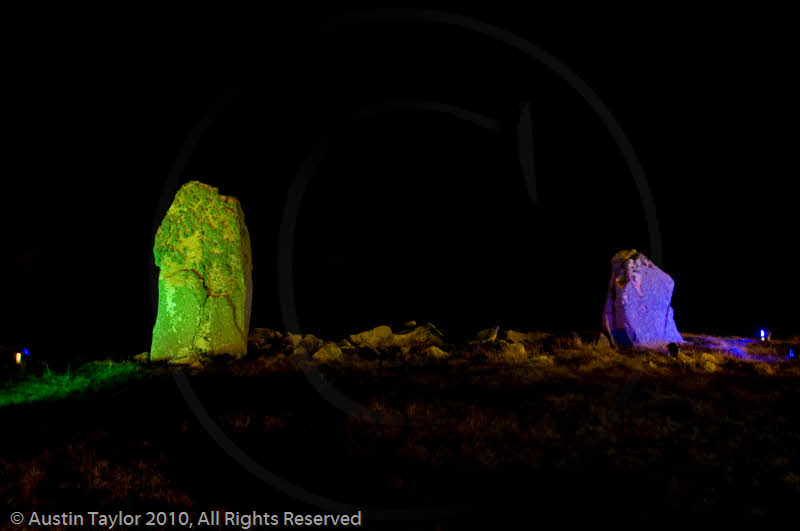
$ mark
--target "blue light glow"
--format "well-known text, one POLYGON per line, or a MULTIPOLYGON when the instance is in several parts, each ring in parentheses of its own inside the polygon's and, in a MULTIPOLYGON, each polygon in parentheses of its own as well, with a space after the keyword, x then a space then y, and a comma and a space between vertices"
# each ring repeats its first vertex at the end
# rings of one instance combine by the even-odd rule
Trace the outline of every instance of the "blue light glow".
POLYGON ((761 329, 760 334, 762 340, 764 340, 765 336, 765 330, 763 329, 761 329))
POLYGON ((30 354, 27 348, 23 348, 23 352, 25 356, 29 356, 30 354))
POLYGON ((795 356, 793 349, 790 349, 789 352, 788 357, 790 358, 794 358, 795 356))

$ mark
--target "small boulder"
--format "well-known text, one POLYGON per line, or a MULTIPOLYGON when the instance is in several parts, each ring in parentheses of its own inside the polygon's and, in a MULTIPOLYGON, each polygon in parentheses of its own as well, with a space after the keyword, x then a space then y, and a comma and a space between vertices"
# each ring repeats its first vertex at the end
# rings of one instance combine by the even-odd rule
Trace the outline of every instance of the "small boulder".
POLYGON ((300 334, 290 333, 285 336, 285 341, 293 348, 299 346, 302 341, 302 335, 300 334))
POLYGON ((267 328, 254 328, 251 333, 249 339, 252 340, 260 340, 269 341, 280 340, 285 336, 279 331, 267 328))
POLYGON ((340 347, 334 343, 328 342, 316 351, 312 357, 313 360, 321 362, 343 361, 343 353, 340 347))
POLYGON ((423 325, 430 330, 433 335, 435 335, 441 339, 443 339, 444 335, 442 331, 437 328, 436 326, 429 322, 427 322, 423 325))
POLYGON ((499 330, 499 326, 495 326, 497 327, 482 330, 477 333, 474 340, 471 342, 478 343, 489 343, 493 342, 497 339, 497 335, 499 330))
POLYGON ((428 356, 435 359, 445 359, 449 358, 451 354, 442 350, 438 347, 434 345, 430 345, 425 351, 428 356))
POLYGON ((283 334, 278 331, 266 328, 254 328, 247 341, 258 350, 266 350, 272 348, 273 345, 283 339, 283 334))
POLYGON ((430 343, 441 344, 442 340, 428 327, 424 326, 420 326, 407 333, 401 334, 392 334, 386 341, 386 345, 399 347, 402 349, 410 349, 416 346, 424 345, 430 343))
POLYGON ((303 343, 309 351, 315 351, 322 347, 325 342, 321 339, 311 334, 306 334, 303 338, 303 343))
POLYGON ((138 362, 139 363, 144 363, 146 364, 150 362, 150 353, 148 352, 143 352, 133 357, 134 361, 138 362))
POLYGON ((659 347, 671 342, 682 344, 683 340, 678 332, 674 322, 674 312, 670 305, 674 286, 674 280, 642 254, 634 250, 627 250, 618 252, 612 259, 612 267, 603 317, 603 331, 610 339, 611 345, 628 347, 632 346, 659 347))
POLYGON ((285 340, 294 353, 292 354, 307 354, 318 351, 323 346, 324 342, 323 340, 311 334, 302 335, 290 333, 286 335, 285 340))
POLYGON ((349 339, 352 344, 358 347, 371 348, 369 349, 377 350, 385 346, 391 341, 392 331, 390 327, 385 325, 381 325, 373 329, 356 334, 350 335, 349 339))

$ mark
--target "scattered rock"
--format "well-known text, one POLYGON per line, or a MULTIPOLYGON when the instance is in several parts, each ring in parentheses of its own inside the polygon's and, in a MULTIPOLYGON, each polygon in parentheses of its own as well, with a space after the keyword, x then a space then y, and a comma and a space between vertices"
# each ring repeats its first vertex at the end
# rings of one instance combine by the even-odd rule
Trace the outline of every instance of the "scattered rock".
POLYGON ((438 347, 434 345, 430 345, 425 351, 428 356, 435 359, 443 359, 450 358, 451 354, 442 350, 438 347))
POLYGON ((266 328, 255 328, 250 334, 248 341, 258 350, 266 350, 271 348, 277 342, 283 339, 283 334, 278 331, 266 328))
MULTIPOLYGON (((202 370, 206 369, 210 365, 209 361, 205 355, 198 355, 193 357, 185 358, 185 364, 189 368, 198 370, 202 370)), ((170 363, 174 363, 174 360, 171 360, 170 363)))
POLYGON ((307 348, 311 352, 315 351, 322 347, 325 342, 321 339, 311 334, 306 334, 303 338, 303 343, 307 348))
POLYGON ((409 349, 417 346, 424 345, 431 342, 438 344, 443 343, 439 336, 433 333, 432 329, 426 326, 420 326, 405 334, 393 334, 388 340, 388 345, 409 349))
POLYGON ((150 353, 148 352, 143 352, 133 357, 134 361, 141 363, 149 363, 150 361, 150 353))
POLYGON ((290 333, 286 335, 285 340, 293 351, 293 354, 300 354, 307 355, 317 351, 323 346, 324 342, 323 340, 311 334, 302 335, 290 333))
POLYGON ((371 330, 351 335, 350 342, 356 346, 378 350, 390 348, 398 348, 405 354, 415 347, 425 347, 432 343, 437 344, 442 344, 442 341, 434 326, 425 324, 425 326, 419 326, 408 332, 400 334, 394 334, 389 326, 382 325, 371 330))
POLYGON ((670 304, 674 286, 674 280, 642 254, 634 250, 626 250, 618 252, 612 259, 612 268, 603 317, 603 330, 614 346, 642 346, 649 347, 662 346, 668 342, 682 343, 683 339, 678 332, 674 322, 673 310, 670 304))
POLYGON ((596 345, 601 348, 611 348, 611 345, 609 341, 607 336, 605 334, 601 334, 598 339, 596 345))
POLYGON ((286 342, 293 348, 295 348, 301 344, 303 338, 301 334, 289 333, 285 336, 286 342))
POLYGON ((481 343, 488 343, 493 342, 497 339, 497 335, 499 330, 499 326, 479 331, 472 342, 481 343))
POLYGON ((390 327, 385 325, 382 325, 370 330, 349 336, 350 342, 357 347, 363 347, 377 350, 387 345, 392 335, 392 331, 390 327))
POLYGON ((343 361, 344 357, 341 348, 334 343, 328 342, 316 351, 312 357, 316 361, 320 362, 343 361))
POLYGON ((252 259, 249 235, 240 203, 236 198, 219 195, 217 188, 191 180, 179 189, 156 234, 154 249, 155 265, 159 267, 158 312, 152 338, 151 357, 153 361, 167 359, 174 361, 202 354, 219 354, 246 355, 252 300, 252 259))
POLYGON ((436 326, 429 322, 426 322, 424 326, 429 329, 432 334, 435 335, 441 339, 443 339, 444 335, 442 331, 437 328, 436 326))
POLYGON ((279 340, 284 338, 284 334, 279 331, 267 328, 254 328, 250 335, 250 339, 253 340, 259 339, 262 340, 279 340))
POLYGON ((411 328, 416 327, 417 325, 416 321, 411 320, 413 321, 408 321, 403 324, 404 327, 411 328))

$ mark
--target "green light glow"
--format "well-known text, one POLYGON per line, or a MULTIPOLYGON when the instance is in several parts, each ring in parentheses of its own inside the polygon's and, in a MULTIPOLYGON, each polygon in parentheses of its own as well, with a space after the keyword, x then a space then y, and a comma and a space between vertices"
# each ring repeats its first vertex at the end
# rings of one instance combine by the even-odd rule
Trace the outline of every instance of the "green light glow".
POLYGON ((140 378, 143 370, 136 363, 130 362, 115 363, 110 361, 103 362, 91 362, 84 365, 77 370, 70 371, 69 366, 63 374, 50 371, 48 367, 39 375, 29 374, 20 379, 7 382, 0 387, 0 407, 19 404, 62 399, 119 385, 120 383, 140 378))

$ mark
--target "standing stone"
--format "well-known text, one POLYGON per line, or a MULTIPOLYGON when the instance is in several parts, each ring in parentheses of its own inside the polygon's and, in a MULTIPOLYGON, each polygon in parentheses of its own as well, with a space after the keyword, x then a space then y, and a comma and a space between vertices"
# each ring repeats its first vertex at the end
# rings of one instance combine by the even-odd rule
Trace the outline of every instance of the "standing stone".
POLYGON ((217 188, 195 181, 182 185, 156 233, 154 249, 155 263, 160 268, 158 313, 153 332, 151 361, 168 359, 173 362, 190 362, 199 354, 221 354, 246 355, 252 300, 252 257, 249 235, 240 203, 236 198, 219 195, 217 188))
POLYGON ((618 252, 612 259, 612 268, 603 318, 603 331, 614 346, 636 346, 657 347, 671 342, 678 343, 683 342, 674 322, 674 313, 670 304, 674 286, 674 280, 661 270, 642 254, 634 250, 626 250, 618 252))

